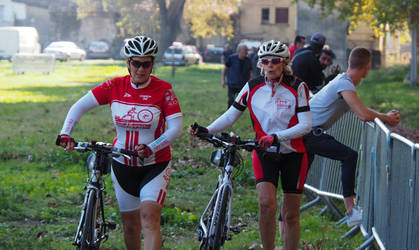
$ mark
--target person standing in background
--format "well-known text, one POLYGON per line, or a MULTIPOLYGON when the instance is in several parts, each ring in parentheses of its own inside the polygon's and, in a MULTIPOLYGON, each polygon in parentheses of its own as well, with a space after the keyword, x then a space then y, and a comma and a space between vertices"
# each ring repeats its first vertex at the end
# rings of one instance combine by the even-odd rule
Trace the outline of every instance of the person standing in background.
POLYGON ((317 87, 322 85, 324 81, 324 76, 322 72, 323 70, 318 58, 326 41, 326 37, 320 33, 314 33, 311 38, 309 46, 299 49, 295 52, 293 57, 291 66, 294 75, 306 83, 311 91, 317 91, 317 87))
POLYGON ((246 45, 242 44, 238 45, 237 53, 230 55, 225 62, 225 66, 222 71, 221 85, 224 87, 228 84, 228 108, 233 104, 235 97, 240 91, 248 80, 252 78, 252 67, 250 59, 247 57, 248 53, 248 49, 246 45), (227 76, 227 81, 225 80, 227 76))
POLYGON ((294 40, 293 46, 292 44, 289 49, 290 53, 290 60, 292 60, 292 58, 296 50, 304 47, 305 43, 305 37, 303 36, 297 35, 294 40))
POLYGON ((232 49, 231 49, 229 44, 225 44, 221 58, 221 63, 224 64, 225 64, 226 61, 231 54, 233 54, 233 53, 232 49))

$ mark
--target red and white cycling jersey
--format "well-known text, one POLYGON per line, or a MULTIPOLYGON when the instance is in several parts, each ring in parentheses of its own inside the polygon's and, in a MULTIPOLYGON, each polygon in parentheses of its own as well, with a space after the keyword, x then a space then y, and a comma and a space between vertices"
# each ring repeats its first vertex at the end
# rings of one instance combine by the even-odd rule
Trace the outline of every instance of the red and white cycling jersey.
MULTIPOLYGON (((117 138, 114 143, 116 147, 124 148, 128 150, 134 150, 134 146, 140 144, 148 144, 154 141, 164 133, 166 120, 181 116, 181 112, 178 100, 169 83, 151 75, 149 81, 144 88, 137 88, 131 83, 129 74, 128 76, 113 78, 106 81, 91 91, 100 105, 110 104, 112 114, 112 118, 116 128, 117 138)), ((150 157, 145 159, 144 165, 148 165, 171 160, 171 156, 170 147, 166 147, 157 151, 150 157)), ((123 157, 119 157, 115 159, 122 164, 133 166, 141 166, 136 158, 129 160, 123 157)))
MULTIPOLYGON (((247 106, 250 112, 253 126, 259 140, 262 136, 276 134, 281 139, 280 135, 282 131, 291 131, 299 122, 297 113, 309 115, 308 90, 306 83, 301 83, 296 90, 289 85, 294 82, 294 78, 290 76, 286 76, 279 82, 265 82, 265 78, 261 77, 250 80, 243 88, 232 105, 239 110, 243 112, 247 106)), ((300 129, 296 129, 292 134, 301 134, 300 136, 285 140, 281 140, 280 151, 282 153, 298 152, 301 153, 305 152, 305 148, 302 139, 305 130, 305 126, 300 129)))

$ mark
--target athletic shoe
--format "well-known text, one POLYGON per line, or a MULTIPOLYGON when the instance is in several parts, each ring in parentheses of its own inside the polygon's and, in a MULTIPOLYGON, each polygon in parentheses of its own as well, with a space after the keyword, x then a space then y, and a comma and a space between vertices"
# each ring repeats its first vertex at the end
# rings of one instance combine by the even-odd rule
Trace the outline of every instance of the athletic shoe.
POLYGON ((362 209, 360 207, 356 206, 355 205, 352 209, 352 214, 347 216, 347 223, 348 227, 353 227, 353 226, 361 224, 362 220, 362 209))

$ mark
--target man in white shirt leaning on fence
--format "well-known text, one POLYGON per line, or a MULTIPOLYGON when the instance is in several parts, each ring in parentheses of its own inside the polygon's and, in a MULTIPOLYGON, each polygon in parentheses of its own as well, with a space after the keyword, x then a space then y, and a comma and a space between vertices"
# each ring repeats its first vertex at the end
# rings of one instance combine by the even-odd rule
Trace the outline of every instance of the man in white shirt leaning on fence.
POLYGON ((342 115, 350 109, 361 121, 372 121, 377 117, 382 121, 391 126, 397 125, 400 121, 400 113, 396 110, 392 110, 385 114, 376 111, 368 107, 362 102, 358 96, 355 88, 368 73, 370 69, 371 61, 371 54, 367 49, 358 47, 351 51, 348 62, 349 66, 347 71, 340 74, 335 78, 312 98, 309 102, 312 118, 312 131, 308 134, 304 136, 304 141, 308 154, 309 166, 311 165, 315 154, 332 159, 341 161, 341 180, 343 188, 344 203, 348 217, 347 224, 351 226, 361 223, 362 214, 359 208, 355 206, 354 197, 355 179, 357 159, 357 152, 341 143, 331 136, 325 133, 342 115))

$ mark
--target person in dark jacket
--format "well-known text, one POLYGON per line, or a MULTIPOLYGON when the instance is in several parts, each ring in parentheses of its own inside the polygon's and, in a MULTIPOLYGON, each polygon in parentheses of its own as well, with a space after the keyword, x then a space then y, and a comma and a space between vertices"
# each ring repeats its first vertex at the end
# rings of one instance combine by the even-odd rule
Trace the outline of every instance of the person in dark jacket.
POLYGON ((222 75, 221 84, 224 88, 228 84, 228 107, 230 107, 234 101, 235 97, 240 91, 248 80, 252 78, 252 67, 250 59, 247 57, 248 53, 248 49, 246 45, 242 44, 238 45, 237 53, 230 55, 225 62, 225 66, 222 71, 222 75), (225 80, 227 76, 227 81, 225 80))
POLYGON ((292 69, 295 76, 299 78, 307 84, 309 88, 312 92, 317 92, 317 87, 323 85, 324 81, 324 76, 322 72, 322 66, 319 61, 318 56, 320 56, 321 52, 327 38, 321 33, 316 33, 312 35, 310 41, 309 46, 302 48, 298 49, 294 54, 292 61, 292 69))

